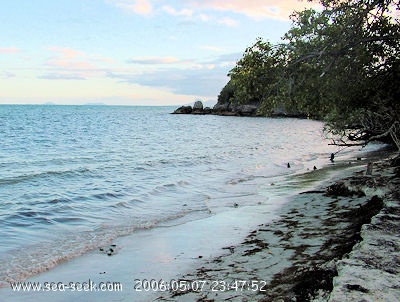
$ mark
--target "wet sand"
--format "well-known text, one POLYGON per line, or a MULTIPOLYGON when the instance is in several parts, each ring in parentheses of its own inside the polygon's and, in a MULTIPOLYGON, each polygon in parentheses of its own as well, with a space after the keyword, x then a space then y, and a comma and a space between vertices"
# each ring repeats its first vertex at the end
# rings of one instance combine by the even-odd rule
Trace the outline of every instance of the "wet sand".
MULTIPOLYGON (((206 286, 202 291, 178 290, 159 297, 159 301, 362 301, 396 301, 400 299, 399 287, 400 283, 399 272, 400 257, 399 228, 399 161, 378 161, 378 158, 369 158, 375 161, 372 175, 366 175, 366 164, 361 165, 351 176, 338 180, 332 180, 329 185, 302 192, 293 198, 280 212, 280 219, 272 223, 262 224, 248 235, 240 245, 225 247, 225 254, 210 260, 195 270, 179 277, 189 283, 196 280, 207 280, 219 285, 212 288, 206 286)), ((310 176, 305 174, 299 177, 299 182, 310 176)))

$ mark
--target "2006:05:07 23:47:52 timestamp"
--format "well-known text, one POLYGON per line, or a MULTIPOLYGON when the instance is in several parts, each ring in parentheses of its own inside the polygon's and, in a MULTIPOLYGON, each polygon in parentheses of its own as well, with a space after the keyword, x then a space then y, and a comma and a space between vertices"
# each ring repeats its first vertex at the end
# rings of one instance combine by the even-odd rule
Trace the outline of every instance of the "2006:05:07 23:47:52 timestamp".
POLYGON ((199 291, 207 290, 212 291, 256 291, 265 292, 266 288, 267 282, 263 280, 210 280, 185 280, 179 279, 177 280, 173 279, 169 281, 152 279, 134 279, 134 290, 137 291, 199 291))

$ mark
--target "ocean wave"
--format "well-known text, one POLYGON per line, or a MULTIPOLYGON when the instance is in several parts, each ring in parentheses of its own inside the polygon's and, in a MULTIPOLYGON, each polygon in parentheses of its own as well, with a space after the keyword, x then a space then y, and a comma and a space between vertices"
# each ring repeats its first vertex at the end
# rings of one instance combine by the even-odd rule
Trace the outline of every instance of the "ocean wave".
POLYGON ((182 188, 188 186, 190 183, 188 181, 182 180, 180 180, 173 183, 168 183, 160 185, 155 186, 155 187, 147 193, 150 195, 158 195, 162 194, 166 192, 176 191, 180 189, 178 188, 182 188))
POLYGON ((65 224, 76 224, 84 222, 84 219, 81 217, 55 217, 51 219, 53 220, 52 221, 56 223, 65 224))
POLYGON ((8 224, 12 224, 13 227, 25 227, 39 225, 53 224, 55 222, 48 216, 52 216, 48 214, 48 213, 30 210, 20 210, 15 213, 10 215, 3 220, 8 224))
POLYGON ((53 205, 59 204, 63 204, 72 202, 72 199, 65 197, 58 197, 60 198, 55 198, 48 201, 47 203, 50 204, 55 204, 53 205))
POLYGON ((59 177, 71 175, 91 173, 91 170, 87 168, 76 168, 78 169, 58 170, 60 171, 55 170, 40 172, 38 173, 24 174, 11 177, 8 177, 0 179, 0 185, 7 185, 16 184, 24 182, 28 182, 39 179, 55 177, 59 177))
MULTIPOLYGON (((150 229, 159 226, 164 226, 171 222, 190 215, 199 212, 208 215, 205 210, 193 209, 186 209, 167 216, 162 216, 151 219, 136 220, 130 224, 114 225, 103 225, 91 231, 69 233, 69 234, 60 233, 57 237, 62 239, 43 242, 29 246, 26 246, 12 251, 3 257, 0 263, 0 287, 8 286, 8 282, 16 282, 25 280, 30 277, 37 274, 48 270, 66 261, 109 244, 117 238, 121 236, 125 236, 142 229, 150 229)), ((73 219, 77 221, 81 218, 64 218, 68 220, 73 219)), ((55 218, 54 221, 63 222, 62 220, 55 218)), ((196 220, 196 217, 191 218, 196 220)), ((178 223, 185 223, 183 221, 178 223)))
POLYGON ((241 183, 250 181, 255 179, 256 177, 254 175, 250 175, 248 176, 242 177, 240 178, 232 179, 226 182, 226 184, 231 185, 235 185, 241 183))
POLYGON ((132 208, 131 204, 129 202, 125 201, 120 201, 112 205, 111 206, 111 207, 119 209, 122 208, 128 208, 126 209, 132 208))
POLYGON ((106 193, 101 193, 95 194, 90 197, 93 199, 105 200, 112 199, 117 199, 125 196, 125 194, 112 192, 104 192, 106 193))
MULTIPOLYGON (((135 169, 139 170, 140 169, 147 171, 155 169, 163 169, 168 167, 179 168, 192 167, 201 164, 210 164, 214 163, 218 160, 217 155, 212 154, 212 155, 188 154, 181 153, 182 156, 174 156, 170 158, 161 158, 152 160, 148 160, 144 162, 139 163, 135 169)), ((219 160, 223 159, 222 156, 219 160)))

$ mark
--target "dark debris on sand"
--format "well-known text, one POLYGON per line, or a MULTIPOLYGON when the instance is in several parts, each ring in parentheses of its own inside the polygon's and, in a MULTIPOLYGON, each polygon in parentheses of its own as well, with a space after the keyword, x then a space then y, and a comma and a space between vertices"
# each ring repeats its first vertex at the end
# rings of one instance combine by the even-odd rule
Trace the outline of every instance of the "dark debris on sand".
MULTIPOLYGON (((391 232, 397 236, 396 230, 400 231, 398 220, 400 210, 398 206, 387 206, 387 199, 399 201, 399 160, 389 163, 385 162, 375 166, 375 175, 367 177, 359 174, 332 184, 325 189, 306 192, 295 197, 282 211, 281 219, 268 224, 261 225, 258 230, 251 232, 241 245, 225 248, 229 253, 207 261, 202 267, 191 273, 186 274, 182 277, 189 280, 263 280, 267 282, 266 291, 241 291, 233 290, 221 292, 204 291, 200 292, 174 292, 167 296, 160 298, 160 301, 304 301, 341 301, 345 295, 350 295, 348 301, 354 300, 350 294, 368 295, 373 293, 367 285, 353 282, 338 281, 340 289, 335 295, 340 298, 329 300, 332 292, 336 286, 333 281, 340 275, 337 263, 349 257, 364 239, 362 235, 362 229, 383 232, 391 232), (371 219, 377 215, 381 217, 380 224, 371 224, 371 219)), ((365 267, 373 267, 395 276, 398 272, 400 257, 394 257, 390 261, 376 256, 363 259, 365 267)), ((400 247, 396 243, 383 239, 379 241, 394 256, 400 247)))

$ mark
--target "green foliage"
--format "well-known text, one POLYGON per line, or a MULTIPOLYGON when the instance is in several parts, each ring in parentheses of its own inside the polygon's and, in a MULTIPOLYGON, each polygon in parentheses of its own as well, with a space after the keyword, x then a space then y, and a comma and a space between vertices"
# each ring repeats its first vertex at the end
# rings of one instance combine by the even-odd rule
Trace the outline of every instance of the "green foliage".
POLYGON ((399 111, 400 99, 400 30, 399 21, 400 5, 398 1, 384 0, 319 0, 322 9, 316 10, 310 9, 292 13, 292 27, 283 37, 284 43, 274 46, 259 38, 253 46, 248 48, 229 74, 231 78, 230 97, 242 103, 248 103, 257 99, 261 104, 260 108, 267 115, 277 106, 283 106, 326 121, 326 129, 332 134, 338 134, 342 143, 345 136, 354 141, 361 140, 367 141, 375 139, 396 141, 396 137, 400 137, 399 111))
POLYGON ((224 104, 225 103, 231 103, 234 99, 233 100, 235 89, 234 85, 232 81, 229 81, 223 88, 220 93, 218 97, 218 103, 224 104))
POLYGON ((277 103, 277 96, 281 94, 283 83, 280 81, 287 81, 284 77, 285 70, 284 61, 281 55, 285 54, 280 50, 279 46, 272 46, 269 42, 265 42, 259 37, 253 46, 247 48, 243 56, 237 63, 236 67, 231 70, 229 74, 232 83, 235 88, 234 95, 235 100, 239 103, 261 103, 266 109, 273 108, 277 103))

